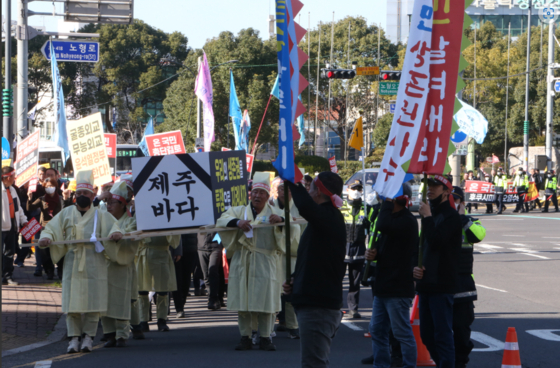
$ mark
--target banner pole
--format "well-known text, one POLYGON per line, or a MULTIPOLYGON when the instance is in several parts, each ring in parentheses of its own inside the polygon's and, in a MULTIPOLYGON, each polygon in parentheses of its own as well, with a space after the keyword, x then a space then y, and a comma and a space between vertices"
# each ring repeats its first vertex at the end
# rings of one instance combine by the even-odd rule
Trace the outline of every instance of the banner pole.
POLYGON ((290 218, 289 193, 288 180, 284 180, 284 206, 285 226, 285 230, 286 262, 286 281, 289 285, 291 282, 291 276, 292 272, 291 267, 291 249, 290 222, 290 218))
MULTIPOLYGON (((423 224, 421 221, 421 228, 419 245, 418 260, 418 267, 422 268, 423 264, 423 256, 422 249, 424 237, 423 224)), ((427 175, 428 174, 424 173, 423 181, 422 196, 422 202, 426 203, 427 197, 427 188, 428 184, 427 175)))
POLYGON ((261 121, 258 131, 256 135, 252 151, 252 155, 255 155, 256 146, 257 140, 261 130, 267 111, 272 95, 272 93, 269 97, 266 108, 261 121))

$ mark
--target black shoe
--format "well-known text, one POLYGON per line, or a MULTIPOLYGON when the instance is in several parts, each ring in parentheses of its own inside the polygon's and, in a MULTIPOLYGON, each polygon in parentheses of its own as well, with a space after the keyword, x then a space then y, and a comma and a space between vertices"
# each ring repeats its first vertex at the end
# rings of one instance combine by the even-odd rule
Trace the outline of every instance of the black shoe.
POLYGON ((361 363, 367 365, 373 365, 374 361, 374 359, 373 355, 370 356, 361 360, 361 363))
POLYGON ((279 332, 288 331, 287 326, 286 328, 285 322, 279 322, 276 328, 276 332, 277 331, 279 332))
POLYGON ((24 263, 22 262, 18 262, 17 264, 16 262, 16 267, 20 268, 24 267, 24 263))
POLYGON ((500 211, 496 213, 499 215, 502 214, 502 211, 500 211))
POLYGON ((139 324, 134 326, 131 326, 132 338, 136 340, 140 340, 145 339, 145 337, 139 324))
POLYGON ((259 348, 260 350, 269 351, 276 351, 276 347, 272 342, 272 341, 270 337, 266 338, 262 337, 261 336, 259 344, 259 348))
POLYGON ((252 350, 252 342, 250 337, 244 336, 242 336, 239 345, 238 344, 235 348, 235 350, 240 351, 248 350, 252 350))
POLYGON ((169 327, 167 326, 166 321, 165 319, 158 319, 157 323, 158 331, 160 331, 165 332, 170 331, 169 327))
POLYGON ((290 339, 300 339, 299 330, 300 329, 290 329, 289 331, 289 335, 290 339))
POLYGON ((516 209, 516 210, 513 211, 513 213, 516 213, 520 211, 516 209))
POLYGON ((148 322, 140 322, 140 323, 139 327, 140 325, 141 332, 145 333, 146 332, 150 332, 150 328, 148 322))
POLYGON ((111 348, 116 346, 116 333, 112 333, 108 334, 104 334, 104 338, 105 338, 107 342, 104 345, 105 348, 111 348))
POLYGON ((226 302, 225 304, 224 300, 220 300, 220 302, 219 302, 221 307, 224 308, 226 307, 226 302))
POLYGON ((216 311, 217 310, 221 309, 221 305, 220 302, 216 301, 217 302, 209 302, 208 306, 206 307, 210 310, 216 311))
POLYGON ((42 271, 38 270, 40 271, 35 271, 33 275, 36 277, 42 277, 42 271))
POLYGON ((361 315, 357 312, 348 312, 350 313, 347 313, 343 316, 347 319, 361 319, 361 315))
POLYGON ((548 213, 549 212, 548 209, 545 209, 540 212, 544 213, 548 213))
POLYGON ((53 280, 54 276, 54 271, 51 271, 47 272, 47 280, 53 280))
POLYGON ((200 296, 201 294, 200 290, 195 290, 194 292, 194 296, 200 296))
POLYGON ((124 338, 120 338, 116 340, 116 347, 126 347, 126 340, 124 338))

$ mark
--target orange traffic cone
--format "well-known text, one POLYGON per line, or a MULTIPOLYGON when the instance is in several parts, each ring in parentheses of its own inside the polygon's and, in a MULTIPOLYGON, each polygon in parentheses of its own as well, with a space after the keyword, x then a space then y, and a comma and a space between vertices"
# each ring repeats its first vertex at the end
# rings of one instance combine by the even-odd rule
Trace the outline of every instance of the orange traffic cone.
POLYGON ((502 368, 522 368, 520 360, 519 348, 516 331, 514 327, 509 327, 507 333, 502 364, 502 368))
POLYGON ((417 294, 414 299, 410 322, 411 322, 412 327, 417 347, 417 366, 436 366, 435 362, 432 360, 430 355, 427 349, 421 340, 420 331, 419 310, 418 306, 419 302, 419 298, 417 294))

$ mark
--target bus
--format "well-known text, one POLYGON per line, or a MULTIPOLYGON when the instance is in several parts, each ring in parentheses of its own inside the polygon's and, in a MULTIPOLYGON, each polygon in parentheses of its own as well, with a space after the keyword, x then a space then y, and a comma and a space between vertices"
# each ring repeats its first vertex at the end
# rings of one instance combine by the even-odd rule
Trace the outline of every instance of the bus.
POLYGON ((119 176, 123 174, 128 172, 132 172, 132 163, 131 159, 137 157, 145 157, 142 151, 137 144, 117 144, 116 170, 116 175, 119 176))

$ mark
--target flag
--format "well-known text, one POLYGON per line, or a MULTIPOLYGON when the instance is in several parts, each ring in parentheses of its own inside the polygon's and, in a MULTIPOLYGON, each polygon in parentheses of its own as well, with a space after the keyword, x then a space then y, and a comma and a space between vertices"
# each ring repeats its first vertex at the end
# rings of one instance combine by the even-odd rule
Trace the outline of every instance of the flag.
POLYGON ((363 146, 363 128, 362 117, 359 117, 354 126, 349 142, 349 146, 357 150, 361 151, 363 146))
POLYGON ((50 41, 51 67, 53 87, 54 113, 55 119, 53 140, 57 146, 61 148, 63 152, 62 157, 64 166, 66 166, 66 162, 70 155, 70 150, 68 144, 65 104, 60 74, 57 63, 54 49, 50 41))
POLYGON ((276 78, 275 83, 271 92, 271 96, 272 95, 278 99, 280 99, 279 92, 279 73, 276 78))
POLYGON ((533 201, 537 199, 539 196, 539 192, 534 182, 530 182, 529 185, 528 191, 525 197, 524 201, 527 202, 533 201))
POLYGON ((142 139, 138 146, 142 151, 146 157, 150 156, 150 152, 147 145, 146 140, 146 136, 154 134, 153 119, 151 116, 150 118, 144 132, 143 138, 142 139))
POLYGON ((214 128, 213 99, 213 93, 211 77, 206 55, 204 52, 203 60, 198 73, 195 85, 195 93, 202 102, 203 104, 203 124, 204 128, 203 132, 204 140, 204 151, 208 153, 211 149, 211 143, 215 141, 214 132, 214 128))
POLYGON ((118 118, 118 114, 117 109, 118 108, 114 107, 112 109, 112 124, 113 130, 116 130, 117 122, 118 118))
POLYGON ((492 161, 493 165, 495 163, 499 163, 500 161, 498 157, 499 156, 497 156, 493 154, 492 155, 492 161))
POLYGON ((479 144, 483 143, 488 131, 488 121, 480 112, 473 107, 460 100, 459 101, 463 107, 453 116, 459 126, 461 131, 474 139, 479 144))
POLYGON ((240 133, 242 114, 238 99, 236 92, 233 75, 232 71, 230 69, 230 90, 229 111, 229 115, 232 119, 233 128, 236 147, 235 150, 240 150, 244 148, 241 148, 240 133))
MULTIPOLYGON (((300 147, 304 144, 306 139, 305 136, 305 128, 304 117, 302 113, 297 119, 297 130, 300 137, 299 140, 299 147, 300 147)), ((301 93, 299 96, 299 100, 302 101, 301 97, 301 93)))
POLYGON ((244 110, 243 116, 240 128, 239 140, 240 140, 239 144, 240 150, 245 150, 247 153, 248 151, 249 135, 249 131, 251 127, 251 123, 250 118, 248 112, 248 110, 244 110))

